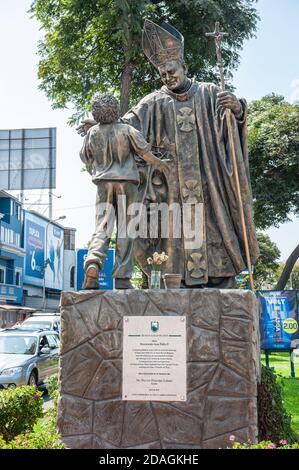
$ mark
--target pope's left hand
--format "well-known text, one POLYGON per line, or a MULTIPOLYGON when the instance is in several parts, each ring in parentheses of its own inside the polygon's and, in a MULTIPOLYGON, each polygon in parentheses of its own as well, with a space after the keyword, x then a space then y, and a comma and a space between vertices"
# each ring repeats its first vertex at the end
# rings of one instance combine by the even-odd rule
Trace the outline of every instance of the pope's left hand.
POLYGON ((232 110, 234 114, 238 114, 241 112, 242 108, 241 104, 234 94, 230 92, 226 91, 223 91, 216 94, 220 103, 224 108, 227 108, 232 110))

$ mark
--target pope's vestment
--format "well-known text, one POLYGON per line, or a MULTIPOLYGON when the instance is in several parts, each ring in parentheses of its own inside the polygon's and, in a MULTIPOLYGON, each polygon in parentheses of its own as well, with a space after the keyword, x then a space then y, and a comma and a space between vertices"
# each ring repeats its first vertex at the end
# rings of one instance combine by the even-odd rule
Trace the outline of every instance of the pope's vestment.
MULTIPOLYGON (((232 156, 228 141, 225 111, 218 101, 217 94, 220 90, 215 84, 192 81, 190 87, 186 92, 178 94, 171 91, 165 86, 142 99, 137 106, 128 112, 123 119, 142 132, 145 138, 151 145, 152 151, 169 159, 169 173, 164 176, 167 186, 167 204, 177 203, 182 209, 184 205, 197 205, 199 209, 200 222, 196 229, 200 231, 200 244, 194 247, 189 244, 184 233, 184 227, 190 223, 185 212, 181 210, 181 236, 174 238, 172 230, 169 237, 163 241, 162 247, 169 257, 165 272, 181 273, 186 285, 190 286, 206 284, 210 278, 225 278, 234 276, 243 270, 246 265, 244 239, 242 231, 235 179, 233 173, 232 156)), ((252 214, 252 199, 249 175, 247 145, 246 112, 246 102, 241 99, 242 109, 239 115, 232 117, 233 134, 237 157, 237 161, 251 260, 254 265, 259 254, 252 214)))

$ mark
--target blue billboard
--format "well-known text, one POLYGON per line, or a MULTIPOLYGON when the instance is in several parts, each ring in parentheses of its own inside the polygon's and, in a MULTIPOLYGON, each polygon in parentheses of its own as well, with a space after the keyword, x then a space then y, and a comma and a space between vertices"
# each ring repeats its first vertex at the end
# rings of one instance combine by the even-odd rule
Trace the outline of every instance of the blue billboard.
POLYGON ((45 244, 45 228, 37 222, 36 218, 26 215, 25 220, 25 234, 24 238, 25 260, 24 283, 32 283, 40 286, 43 284, 44 266, 45 244))
POLYGON ((25 211, 24 245, 25 251, 24 284, 27 284, 42 287, 45 278, 45 287, 62 291, 63 285, 63 267, 64 233, 63 229, 46 219, 39 216, 28 211, 25 211))
POLYGON ((290 290, 288 291, 259 291, 258 294, 260 309, 260 321, 261 343, 261 348, 265 350, 290 350, 292 341, 299 338, 298 323, 297 296, 297 291, 290 290))
MULTIPOLYGON (((115 249, 108 249, 108 255, 106 259, 102 269, 99 274, 99 282, 100 286, 99 289, 104 290, 113 290, 114 286, 114 279, 112 275, 115 259, 115 249)), ((77 260, 76 267, 77 265, 76 287, 77 292, 82 289, 84 278, 84 262, 88 253, 88 249, 78 249, 77 252, 77 260)))
POLYGON ((63 255, 64 233, 62 229, 50 223, 45 226, 46 234, 45 233, 46 246, 45 273, 45 280, 46 286, 53 289, 62 290, 63 286, 63 255))

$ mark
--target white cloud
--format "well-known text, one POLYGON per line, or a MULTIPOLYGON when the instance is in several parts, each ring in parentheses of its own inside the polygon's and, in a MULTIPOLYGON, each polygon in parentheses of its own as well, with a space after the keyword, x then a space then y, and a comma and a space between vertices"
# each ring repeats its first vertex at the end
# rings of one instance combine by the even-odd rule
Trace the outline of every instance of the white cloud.
POLYGON ((292 103, 297 102, 299 102, 299 79, 294 79, 291 83, 291 87, 293 91, 292 90, 291 98, 290 98, 292 103))

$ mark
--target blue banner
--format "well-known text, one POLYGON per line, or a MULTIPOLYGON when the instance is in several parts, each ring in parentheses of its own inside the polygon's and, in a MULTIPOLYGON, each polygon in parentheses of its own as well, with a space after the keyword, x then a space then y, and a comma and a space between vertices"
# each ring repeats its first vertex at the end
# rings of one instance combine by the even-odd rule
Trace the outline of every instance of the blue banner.
POLYGON ((46 243, 46 256, 45 267, 46 265, 45 278, 46 286, 53 289, 62 290, 63 286, 63 252, 64 234, 63 230, 56 226, 52 224, 46 224, 46 233, 45 237, 46 243))
POLYGON ((25 276, 27 276, 39 279, 43 279, 44 267, 44 246, 45 232, 44 227, 26 218, 25 225, 25 276))
POLYGON ((299 338, 298 323, 297 296, 297 291, 291 290, 289 291, 259 291, 258 295, 260 307, 260 321, 261 343, 261 349, 268 350, 288 350, 292 348, 292 341, 299 338))
MULTIPOLYGON (((102 269, 99 274, 99 282, 100 286, 99 289, 104 290, 113 290, 114 286, 114 278, 112 277, 112 273, 114 265, 115 255, 115 249, 109 249, 107 258, 104 264, 102 269)), ((77 269, 76 290, 78 291, 82 289, 82 285, 84 280, 84 262, 88 253, 88 249, 78 249, 77 252, 77 269)))

